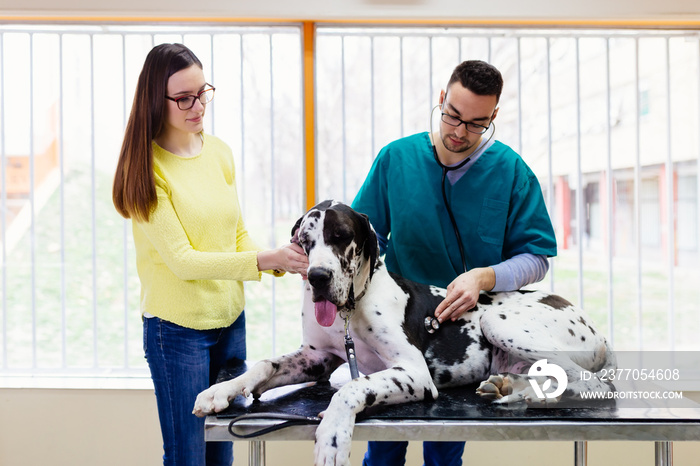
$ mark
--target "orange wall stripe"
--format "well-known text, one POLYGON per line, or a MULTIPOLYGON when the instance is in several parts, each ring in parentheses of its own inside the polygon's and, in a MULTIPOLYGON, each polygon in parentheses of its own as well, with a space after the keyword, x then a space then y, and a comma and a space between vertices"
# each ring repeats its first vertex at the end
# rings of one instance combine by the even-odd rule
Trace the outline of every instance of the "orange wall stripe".
POLYGON ((305 173, 305 201, 308 210, 316 204, 316 168, 315 145, 315 57, 314 51, 315 37, 315 23, 307 21, 303 23, 302 37, 303 45, 303 83, 304 117, 305 173))

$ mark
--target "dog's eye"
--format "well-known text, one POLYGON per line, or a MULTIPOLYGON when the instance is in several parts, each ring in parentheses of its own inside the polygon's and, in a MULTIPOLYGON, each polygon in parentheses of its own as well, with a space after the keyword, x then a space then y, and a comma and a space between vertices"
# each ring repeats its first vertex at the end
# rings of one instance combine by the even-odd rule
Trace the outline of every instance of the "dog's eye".
POLYGON ((352 238, 353 234, 349 229, 341 228, 337 228, 333 233, 333 237, 338 240, 348 240, 352 238))

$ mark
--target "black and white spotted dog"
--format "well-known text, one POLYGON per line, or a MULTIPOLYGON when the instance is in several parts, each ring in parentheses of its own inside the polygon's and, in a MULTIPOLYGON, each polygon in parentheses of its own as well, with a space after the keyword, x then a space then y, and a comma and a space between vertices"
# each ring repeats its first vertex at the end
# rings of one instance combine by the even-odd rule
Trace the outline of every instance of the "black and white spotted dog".
POLYGON ((482 293, 478 305, 455 322, 447 321, 434 333, 426 331, 425 322, 446 295, 446 290, 412 282, 388 272, 379 258, 376 236, 366 216, 341 203, 325 201, 312 208, 296 223, 293 232, 310 259, 302 313, 303 345, 295 352, 257 363, 246 373, 232 380, 212 386, 197 397, 193 413, 200 416, 224 410, 235 396, 257 396, 274 387, 312 381, 327 380, 333 371, 346 361, 345 336, 345 316, 349 319, 349 332, 354 341, 360 376, 343 385, 333 397, 316 432, 315 459, 317 465, 348 465, 355 415, 370 406, 436 399, 439 388, 483 382, 477 391, 485 398, 501 403, 516 401, 535 402, 539 400, 529 377, 509 374, 514 360, 539 369, 545 358, 563 369, 568 377, 568 386, 562 396, 571 396, 584 390, 611 391, 610 387, 594 377, 585 382, 579 379, 580 370, 595 372, 615 366, 614 355, 606 340, 580 311, 562 298, 541 292, 482 293))

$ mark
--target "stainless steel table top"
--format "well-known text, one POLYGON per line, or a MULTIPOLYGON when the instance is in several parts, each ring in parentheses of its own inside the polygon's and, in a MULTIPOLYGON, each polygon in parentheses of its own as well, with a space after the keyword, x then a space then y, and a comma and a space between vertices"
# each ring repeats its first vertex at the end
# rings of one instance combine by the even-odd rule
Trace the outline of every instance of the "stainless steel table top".
MULTIPOLYGON (((700 405, 688 399, 672 400, 622 400, 597 403, 583 407, 527 408, 521 405, 499 406, 479 398, 474 392, 475 387, 468 386, 456 389, 442 390, 437 400, 428 402, 418 402, 372 409, 357 418, 353 440, 420 440, 441 441, 460 440, 483 441, 531 441, 546 440, 563 441, 616 440, 653 441, 700 441, 700 405)), ((281 387, 265 393, 260 400, 237 398, 222 416, 208 416, 205 423, 205 436, 207 441, 228 441, 235 440, 228 431, 231 418, 246 413, 281 413, 315 416, 325 408, 340 384, 345 383, 341 376, 338 382, 281 387)), ((316 425, 290 426, 254 439, 256 440, 313 440, 316 425)), ((236 424, 236 433, 246 434, 279 423, 273 420, 246 420, 236 424)), ((245 366, 234 366, 219 379, 227 379, 241 372, 245 366)))

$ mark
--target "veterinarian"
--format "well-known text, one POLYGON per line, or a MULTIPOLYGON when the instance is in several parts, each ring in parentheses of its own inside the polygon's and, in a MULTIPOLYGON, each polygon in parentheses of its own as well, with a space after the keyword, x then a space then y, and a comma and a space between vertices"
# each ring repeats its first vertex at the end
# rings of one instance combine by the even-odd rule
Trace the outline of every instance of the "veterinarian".
MULTIPOLYGON (((447 288, 448 294, 434 313, 439 322, 455 319, 475 306, 481 290, 508 291, 542 280, 549 269, 548 257, 556 256, 556 239, 537 178, 518 154, 509 147, 493 138, 503 82, 500 72, 490 64, 480 61, 465 61, 456 67, 431 116, 431 130, 394 141, 380 151, 352 205, 357 211, 367 214, 376 231, 388 270, 415 281, 447 288), (439 123, 435 132, 432 127, 433 115, 439 123)), ((363 466, 404 465, 408 442, 369 442, 363 466)), ((449 466, 462 464, 465 442, 424 442, 425 466, 449 466)))
POLYGON ((224 362, 233 357, 246 359, 246 338, 243 281, 260 281, 262 271, 305 273, 309 265, 306 256, 297 245, 289 244, 273 250, 262 250, 251 240, 241 216, 231 149, 221 140, 203 132, 203 120, 206 108, 214 96, 215 88, 206 82, 201 62, 188 48, 179 44, 162 44, 152 49, 146 59, 138 81, 114 180, 113 199, 117 212, 132 220, 137 268, 141 284, 141 311, 143 315, 144 349, 154 383, 163 441, 165 465, 231 465, 233 460, 231 442, 204 443, 204 420, 192 415, 192 407, 197 394, 211 385, 224 362))

